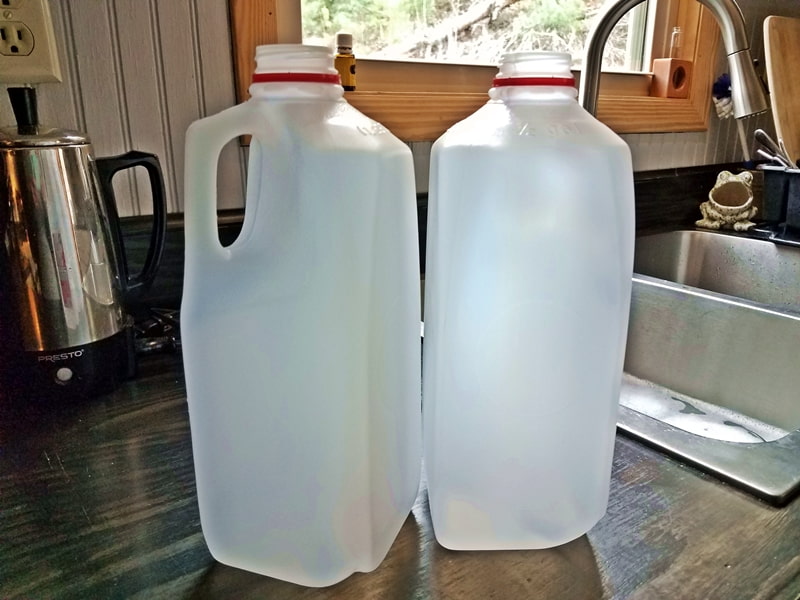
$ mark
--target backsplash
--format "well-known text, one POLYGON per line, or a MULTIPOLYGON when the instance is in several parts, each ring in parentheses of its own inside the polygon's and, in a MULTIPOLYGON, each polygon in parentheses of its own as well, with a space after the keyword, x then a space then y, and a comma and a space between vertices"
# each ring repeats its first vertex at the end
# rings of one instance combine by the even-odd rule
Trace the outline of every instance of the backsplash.
MULTIPOLYGON (((641 172, 635 173, 636 221, 637 234, 642 234, 693 227, 694 222, 700 217, 699 204, 705 200, 720 170, 726 169, 736 171, 738 164, 716 164, 683 168, 641 172)), ((165 248, 158 274, 153 285, 142 300, 145 305, 177 309, 181 301, 184 261, 184 222, 181 214, 172 214, 168 220, 165 248)), ((151 218, 145 216, 122 219, 122 227, 127 255, 132 272, 140 272, 149 245, 151 218)), ((226 246, 233 242, 241 231, 244 213, 241 209, 221 211, 218 221, 218 232, 221 243, 226 246)), ((420 253, 420 272, 424 278, 426 244, 428 200, 426 194, 418 194, 417 207, 420 253)))
MULTIPOLYGON (((235 104, 227 0, 49 0, 62 63, 63 83, 38 85, 41 121, 90 134, 96 156, 106 156, 134 149, 156 153, 160 157, 165 175, 169 212, 182 212, 184 133, 190 122, 235 104)), ((707 132, 623 135, 632 150, 635 171, 640 171, 742 161, 743 156, 734 119, 721 121, 712 113, 707 132)), ((242 207, 246 151, 233 142, 224 150, 219 167, 220 209, 242 207)), ((769 13, 800 17, 800 3, 795 0, 743 0, 739 1, 748 24, 753 52, 763 66, 762 21, 769 13)), ((144 173, 135 175, 120 174, 114 181, 121 216, 151 213, 149 197, 139 198, 138 189, 148 189, 144 173)), ((418 192, 426 193, 430 143, 410 143, 417 168, 418 192)), ((770 113, 745 121, 748 140, 756 127, 773 130, 770 113)), ((0 85, 0 122, 11 123, 12 117, 4 87, 0 85)), ((726 71, 724 56, 719 56, 718 73, 726 71)))

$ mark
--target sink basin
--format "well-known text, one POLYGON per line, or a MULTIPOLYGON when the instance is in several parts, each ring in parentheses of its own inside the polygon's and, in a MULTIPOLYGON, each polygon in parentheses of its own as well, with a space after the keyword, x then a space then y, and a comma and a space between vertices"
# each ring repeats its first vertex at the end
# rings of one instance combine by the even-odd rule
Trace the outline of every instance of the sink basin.
POLYGON ((740 235, 687 229, 637 238, 630 322, 621 399, 619 426, 624 432, 778 505, 786 503, 800 490, 800 302, 800 249, 740 235))

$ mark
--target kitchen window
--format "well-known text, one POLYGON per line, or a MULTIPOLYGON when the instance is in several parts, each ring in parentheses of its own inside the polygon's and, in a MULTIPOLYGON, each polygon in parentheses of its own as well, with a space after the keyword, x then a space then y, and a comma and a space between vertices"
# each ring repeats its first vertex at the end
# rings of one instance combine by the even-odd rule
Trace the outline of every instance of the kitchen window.
MULTIPOLYGON (((352 33, 360 58, 383 60, 401 60, 490 65, 499 64, 504 54, 518 49, 568 52, 573 58, 573 63, 579 68, 590 24, 603 5, 603 0, 300 0, 303 43, 329 46, 338 31, 352 33)), ((649 62, 658 10, 665 11, 670 3, 646 0, 627 13, 615 27, 606 46, 604 68, 640 72, 649 62)))
MULTIPOLYGON (((643 18, 639 12, 638 23, 650 21, 652 34, 647 43, 653 57, 669 56, 670 34, 675 26, 681 27, 683 41, 678 58, 693 61, 693 76, 688 98, 657 98, 649 95, 652 74, 645 72, 604 71, 601 81, 598 117, 619 133, 699 131, 707 127, 711 86, 719 36, 716 22, 696 0, 657 0, 658 6, 643 18)), ((402 139, 409 141, 434 140, 452 124, 471 114, 487 100, 486 92, 496 71, 495 65, 453 64, 438 62, 371 59, 360 57, 357 40, 355 46, 358 68, 357 91, 347 93, 347 100, 366 114, 381 122, 402 139)), ((254 46, 264 43, 299 42, 302 38, 302 14, 299 0, 230 0, 231 16, 239 99, 245 100, 253 66, 254 46)), ((629 23, 637 18, 628 18, 629 23)))

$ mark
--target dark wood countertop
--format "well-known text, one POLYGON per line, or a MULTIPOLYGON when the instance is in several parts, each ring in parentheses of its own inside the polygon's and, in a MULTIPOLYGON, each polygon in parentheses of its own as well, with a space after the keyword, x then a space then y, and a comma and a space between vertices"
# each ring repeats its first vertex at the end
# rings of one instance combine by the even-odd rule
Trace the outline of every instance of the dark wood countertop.
POLYGON ((585 537, 551 550, 508 552, 452 552, 439 547, 433 538, 424 489, 384 563, 374 573, 357 574, 330 588, 308 589, 221 565, 212 560, 205 546, 198 518, 185 391, 178 356, 149 356, 141 361, 139 377, 111 395, 58 410, 26 411, 0 410, 0 598, 190 598, 349 599, 426 600, 561 598, 572 600, 608 598, 709 599, 796 599, 800 593, 800 500, 778 510, 624 437, 617 437, 609 513, 585 537))

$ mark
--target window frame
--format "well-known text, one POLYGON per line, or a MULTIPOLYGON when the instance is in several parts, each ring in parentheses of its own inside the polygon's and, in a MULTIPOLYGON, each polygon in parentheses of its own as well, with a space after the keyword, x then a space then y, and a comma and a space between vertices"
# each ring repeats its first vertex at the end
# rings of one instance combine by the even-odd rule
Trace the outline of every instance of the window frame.
MULTIPOLYGON (((487 91, 496 72, 495 66, 455 65, 417 61, 389 61, 358 59, 358 91, 345 93, 348 102, 389 129, 404 141, 428 141, 437 139, 447 128, 471 114, 488 100, 487 91)), ((684 35, 680 58, 693 62, 693 73, 688 97, 684 99, 649 97, 652 74, 604 72, 601 78, 597 117, 618 133, 654 133, 702 131, 707 129, 710 110, 712 79, 719 41, 719 31, 713 16, 695 0, 665 0, 669 3, 656 25, 663 33, 673 25, 680 26, 684 35)), ((252 74, 255 45, 274 43, 299 43, 302 39, 299 0, 229 0, 237 97, 240 102, 248 98, 247 88, 252 74)), ((666 56, 669 36, 664 33, 656 43, 653 56, 666 56)))

